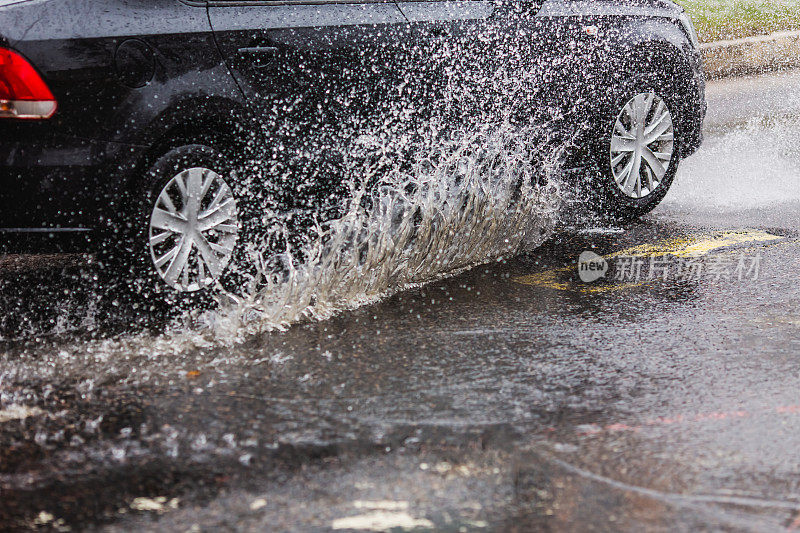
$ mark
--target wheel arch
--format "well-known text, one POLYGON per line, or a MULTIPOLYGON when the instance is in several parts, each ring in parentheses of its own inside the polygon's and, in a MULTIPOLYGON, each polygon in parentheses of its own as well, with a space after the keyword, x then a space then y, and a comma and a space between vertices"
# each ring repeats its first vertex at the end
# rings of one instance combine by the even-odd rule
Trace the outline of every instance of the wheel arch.
POLYGON ((200 144, 213 148, 236 160, 244 160, 258 149, 263 139, 259 125, 246 107, 240 103, 224 98, 203 96, 196 98, 187 98, 158 115, 142 133, 140 142, 145 148, 132 166, 132 172, 128 179, 129 190, 135 189, 148 168, 163 155, 171 150, 185 145, 200 144))
MULTIPOLYGON (((698 114, 696 110, 702 107, 703 92, 696 79, 697 67, 694 63, 696 53, 682 29, 670 19, 664 17, 647 19, 627 19, 614 34, 609 36, 607 46, 600 47, 593 64, 592 92, 586 98, 591 102, 586 109, 592 121, 602 120, 609 115, 616 104, 620 87, 635 83, 637 79, 646 78, 660 79, 671 86, 672 100, 679 108, 672 110, 678 119, 678 131, 682 138, 692 140, 698 135, 703 113, 698 114)), ((579 162, 588 155, 578 147, 568 158, 567 167, 580 167, 579 162)), ((579 144, 584 146, 593 136, 592 131, 584 131, 579 144)))
MULTIPOLYGON (((692 45, 688 37, 677 21, 666 17, 631 19, 626 22, 621 33, 620 47, 614 47, 617 51, 611 56, 608 73, 634 73, 644 75, 656 75, 668 80, 677 94, 676 101, 681 105, 676 111, 680 121, 679 128, 682 136, 697 137, 700 121, 696 117, 698 109, 702 108, 701 118, 704 114, 704 80, 702 74, 702 62, 699 51, 692 45)), ((609 84, 615 83, 616 79, 608 79, 609 84)))

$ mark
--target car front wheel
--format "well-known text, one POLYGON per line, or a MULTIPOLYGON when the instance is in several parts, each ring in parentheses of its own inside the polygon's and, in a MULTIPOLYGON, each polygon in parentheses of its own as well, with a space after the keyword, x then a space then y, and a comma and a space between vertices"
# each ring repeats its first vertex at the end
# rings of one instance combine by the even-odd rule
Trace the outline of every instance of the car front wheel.
POLYGON ((654 209, 666 194, 677 172, 680 151, 679 118, 675 112, 678 108, 671 91, 651 82, 642 82, 622 91, 602 121, 601 132, 595 151, 597 176, 592 182, 593 194, 600 211, 606 214, 625 219, 636 218, 654 209))

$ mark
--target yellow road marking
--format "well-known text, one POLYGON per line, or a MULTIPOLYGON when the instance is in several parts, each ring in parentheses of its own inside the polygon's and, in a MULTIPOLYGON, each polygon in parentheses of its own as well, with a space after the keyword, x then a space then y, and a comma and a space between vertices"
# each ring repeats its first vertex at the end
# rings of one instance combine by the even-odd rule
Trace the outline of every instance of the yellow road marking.
MULTIPOLYGON (((785 239, 785 237, 774 235, 761 230, 743 230, 741 231, 726 231, 692 235, 664 240, 657 243, 640 245, 603 256, 607 260, 617 257, 633 257, 640 258, 659 257, 670 255, 679 258, 699 258, 715 251, 747 244, 766 243, 785 239)), ((642 285, 646 282, 606 285, 595 285, 578 282, 567 275, 575 270, 576 264, 527 275, 513 278, 513 281, 521 284, 538 286, 558 290, 591 293, 599 293, 626 289, 642 285)))
POLYGON ((634 257, 648 257, 670 255, 677 257, 700 257, 720 249, 743 244, 766 242, 785 239, 783 237, 774 235, 761 230, 744 230, 742 231, 729 231, 707 234, 692 235, 665 240, 655 244, 646 244, 633 247, 608 255, 606 259, 619 256, 634 257))

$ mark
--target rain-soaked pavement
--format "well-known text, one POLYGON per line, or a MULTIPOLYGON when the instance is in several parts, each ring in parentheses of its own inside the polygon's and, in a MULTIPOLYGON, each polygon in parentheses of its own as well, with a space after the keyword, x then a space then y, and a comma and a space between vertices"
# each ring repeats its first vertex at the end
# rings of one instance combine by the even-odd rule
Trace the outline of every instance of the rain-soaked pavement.
POLYGON ((0 296, 5 313, 0 322, 0 529, 219 530, 337 530, 434 529, 443 531, 560 529, 583 530, 767 530, 800 528, 800 288, 800 222, 799 75, 792 73, 711 84, 706 146, 685 164, 671 193, 654 214, 624 228, 567 219, 548 242, 533 253, 482 267, 332 318, 228 343, 224 349, 177 333, 162 335, 165 317, 153 311, 132 310, 108 288, 110 281, 75 257, 53 269, 54 258, 6 257, 1 260, 0 296), (575 261, 586 250, 605 258, 606 276, 590 284, 580 280, 575 261))

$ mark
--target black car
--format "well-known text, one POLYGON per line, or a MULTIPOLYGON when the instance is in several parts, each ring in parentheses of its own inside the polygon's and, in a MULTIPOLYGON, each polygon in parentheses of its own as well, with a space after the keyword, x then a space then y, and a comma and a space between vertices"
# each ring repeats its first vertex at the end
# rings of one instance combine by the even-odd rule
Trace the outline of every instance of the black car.
POLYGON ((666 194, 680 161, 699 148, 705 111, 704 82, 697 38, 690 19, 680 7, 666 0, 436 0, 432 1, 272 0, 261 1, 135 0, 0 0, 0 228, 7 246, 83 240, 99 248, 112 240, 157 281, 183 293, 203 289, 222 276, 242 238, 242 221, 263 218, 258 200, 287 211, 303 209, 335 210, 356 144, 367 138, 391 147, 401 166, 419 144, 502 117, 513 125, 542 121, 564 147, 560 164, 597 207, 618 217, 636 217, 651 210, 666 194))

